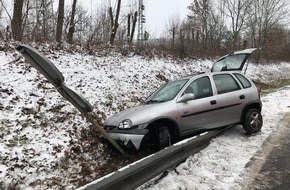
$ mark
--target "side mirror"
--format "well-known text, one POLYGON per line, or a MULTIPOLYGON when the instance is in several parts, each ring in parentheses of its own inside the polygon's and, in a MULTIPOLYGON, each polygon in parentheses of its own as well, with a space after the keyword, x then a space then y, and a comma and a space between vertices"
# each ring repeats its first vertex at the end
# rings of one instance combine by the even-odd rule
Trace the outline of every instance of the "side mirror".
POLYGON ((196 99, 195 98, 195 95, 192 93, 189 93, 185 94, 177 100, 177 103, 186 102, 192 100, 196 99))

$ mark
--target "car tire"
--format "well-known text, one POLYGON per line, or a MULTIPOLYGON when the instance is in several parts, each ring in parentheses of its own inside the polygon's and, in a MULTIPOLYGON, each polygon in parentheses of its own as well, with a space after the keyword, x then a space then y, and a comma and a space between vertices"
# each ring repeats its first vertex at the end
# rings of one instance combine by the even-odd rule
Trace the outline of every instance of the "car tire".
POLYGON ((263 119, 260 111, 256 109, 250 109, 246 112, 243 123, 243 127, 247 134, 250 135, 254 133, 256 133, 260 131, 262 127, 263 123, 263 119))
POLYGON ((166 147, 171 146, 172 143, 171 138, 170 132, 168 128, 169 127, 161 126, 163 127, 159 127, 158 130, 158 147, 160 150, 165 148, 166 147))

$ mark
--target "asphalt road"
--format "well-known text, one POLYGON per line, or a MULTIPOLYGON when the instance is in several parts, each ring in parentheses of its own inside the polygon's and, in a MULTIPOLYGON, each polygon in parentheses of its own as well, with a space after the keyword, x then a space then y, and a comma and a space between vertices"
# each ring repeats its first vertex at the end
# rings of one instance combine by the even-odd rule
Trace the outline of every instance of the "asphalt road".
POLYGON ((290 190, 290 114, 287 114, 284 118, 279 126, 279 130, 271 136, 265 144, 263 149, 257 157, 250 165, 250 174, 248 177, 248 181, 242 189, 257 190, 290 190))

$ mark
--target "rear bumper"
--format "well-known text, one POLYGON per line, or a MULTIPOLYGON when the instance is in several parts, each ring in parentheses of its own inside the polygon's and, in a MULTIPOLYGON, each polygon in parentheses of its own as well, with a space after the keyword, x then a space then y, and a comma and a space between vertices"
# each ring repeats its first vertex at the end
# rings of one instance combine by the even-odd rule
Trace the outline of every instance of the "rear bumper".
POLYGON ((144 137, 149 131, 148 129, 136 129, 124 130, 115 129, 111 130, 108 130, 107 132, 113 140, 120 142, 125 146, 130 146, 131 142, 136 149, 137 150, 141 149, 140 148, 141 143, 144 137))

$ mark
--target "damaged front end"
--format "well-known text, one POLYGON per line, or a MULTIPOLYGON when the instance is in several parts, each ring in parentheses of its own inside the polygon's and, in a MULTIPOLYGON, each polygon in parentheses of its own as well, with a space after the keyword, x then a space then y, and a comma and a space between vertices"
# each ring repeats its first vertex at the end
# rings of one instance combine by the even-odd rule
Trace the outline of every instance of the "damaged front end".
POLYGON ((117 127, 112 129, 109 129, 111 128, 106 126, 104 127, 106 131, 110 136, 111 138, 123 146, 130 148, 134 147, 137 151, 140 149, 141 143, 145 136, 149 131, 149 129, 118 129, 117 127))

